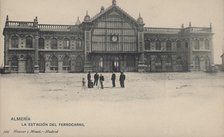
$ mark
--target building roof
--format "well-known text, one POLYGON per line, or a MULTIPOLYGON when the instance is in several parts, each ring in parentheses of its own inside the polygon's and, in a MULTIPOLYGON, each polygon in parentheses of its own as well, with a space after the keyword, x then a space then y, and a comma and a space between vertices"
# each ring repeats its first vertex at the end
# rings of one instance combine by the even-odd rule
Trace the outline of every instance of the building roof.
POLYGON ((103 10, 100 11, 102 12, 100 12, 91 18, 91 22, 95 21, 97 19, 106 13, 111 10, 114 10, 115 9, 123 14, 131 20, 137 24, 137 20, 135 19, 131 16, 125 11, 121 8, 115 4, 113 4, 107 8, 103 10))
MULTIPOLYGON (((76 31, 80 30, 80 29, 79 25, 82 24, 78 18, 75 24, 76 25, 66 25, 46 24, 38 24, 38 20, 37 17, 35 18, 33 22, 32 21, 28 22, 24 21, 9 21, 9 17, 7 15, 6 19, 6 23, 5 28, 15 28, 34 29, 38 29, 41 31, 64 31, 62 32, 76 31)), ((146 27, 144 28, 144 32, 148 34, 178 34, 182 30, 187 33, 204 34, 212 34, 212 29, 210 24, 210 27, 193 27, 192 28, 191 23, 189 23, 189 27, 185 28, 182 25, 182 28, 162 28, 150 27, 146 27)), ((109 12, 113 10, 114 11, 118 12, 126 17, 137 26, 140 25, 144 25, 143 18, 139 15, 138 19, 136 19, 129 15, 128 13, 118 6, 117 5, 116 0, 112 0, 112 5, 105 9, 102 6, 100 12, 91 18, 88 14, 88 11, 85 17, 84 22, 93 22, 95 21, 109 12)))

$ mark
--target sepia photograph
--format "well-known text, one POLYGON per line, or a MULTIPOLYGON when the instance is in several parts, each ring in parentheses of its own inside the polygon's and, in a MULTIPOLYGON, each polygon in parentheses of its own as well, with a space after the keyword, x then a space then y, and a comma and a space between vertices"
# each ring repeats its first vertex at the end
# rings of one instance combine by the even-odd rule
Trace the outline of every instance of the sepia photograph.
POLYGON ((129 137, 224 137, 224 0, 218 0, 99 0, 0 0, 0 130, 0 137, 129 137))

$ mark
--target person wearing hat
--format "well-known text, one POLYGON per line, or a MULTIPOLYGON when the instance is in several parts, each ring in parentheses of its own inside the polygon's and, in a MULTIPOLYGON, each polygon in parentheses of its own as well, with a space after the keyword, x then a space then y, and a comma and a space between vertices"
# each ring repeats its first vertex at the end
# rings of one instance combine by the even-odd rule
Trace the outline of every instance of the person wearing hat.
POLYGON ((101 73, 100 75, 100 81, 101 89, 105 88, 103 86, 104 77, 101 73))
POLYGON ((114 72, 112 72, 111 81, 112 79, 112 87, 113 87, 117 86, 115 84, 116 76, 114 72))
POLYGON ((120 81, 120 85, 123 89, 125 87, 124 82, 126 78, 123 72, 121 72, 119 80, 120 81))
POLYGON ((88 72, 87 77, 88 84, 88 88, 91 88, 91 76, 90 72, 88 72))

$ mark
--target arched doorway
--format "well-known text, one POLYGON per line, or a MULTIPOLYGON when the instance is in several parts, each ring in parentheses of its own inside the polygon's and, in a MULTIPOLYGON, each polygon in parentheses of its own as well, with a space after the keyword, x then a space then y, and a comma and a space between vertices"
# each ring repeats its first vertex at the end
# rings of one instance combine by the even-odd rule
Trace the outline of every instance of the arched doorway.
POLYGON ((70 72, 71 68, 71 61, 69 57, 70 56, 65 56, 63 59, 63 71, 65 71, 70 72))
POLYGON ((155 68, 157 72, 163 71, 162 70, 162 62, 161 57, 157 56, 155 62, 155 68))
POLYGON ((97 60, 96 63, 95 68, 96 66, 95 70, 96 68, 96 71, 101 72, 104 70, 104 61, 103 57, 99 57, 95 60, 97 60))
POLYGON ((39 59, 39 71, 40 73, 44 73, 45 71, 45 58, 42 56, 40 56, 39 59))
POLYGON ((113 61, 112 62, 112 70, 115 72, 119 72, 120 70, 120 61, 119 57, 115 57, 113 61))
POLYGON ((83 70, 83 61, 81 57, 79 55, 75 60, 75 72, 82 72, 83 70))
POLYGON ((166 71, 173 71, 172 66, 172 57, 171 56, 167 56, 166 61, 166 71))
POLYGON ((200 71, 200 58, 197 56, 196 56, 194 61, 195 63, 195 69, 196 71, 200 71))
POLYGON ((33 62, 32 57, 28 55, 26 58, 26 72, 29 73, 33 73, 34 71, 33 66, 33 62))
POLYGON ((18 70, 18 57, 17 56, 13 56, 12 58, 11 65, 11 69, 13 72, 17 72, 18 70))
POLYGON ((181 57, 177 57, 176 62, 176 67, 177 71, 183 71, 183 61, 181 57))
POLYGON ((58 58, 54 55, 53 55, 50 60, 50 70, 53 72, 58 72, 58 58))
POLYGON ((151 59, 150 55, 148 55, 145 57, 145 61, 146 67, 147 65, 146 71, 149 72, 151 71, 151 59))
POLYGON ((211 68, 210 60, 208 56, 205 58, 205 66, 206 70, 210 70, 211 68))

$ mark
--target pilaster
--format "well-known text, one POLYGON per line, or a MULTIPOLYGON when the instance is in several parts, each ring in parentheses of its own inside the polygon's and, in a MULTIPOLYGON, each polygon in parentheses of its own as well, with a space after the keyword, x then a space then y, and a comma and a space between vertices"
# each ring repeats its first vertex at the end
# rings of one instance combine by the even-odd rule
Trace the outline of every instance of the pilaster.
POLYGON ((6 34, 4 38, 5 39, 4 42, 4 65, 5 73, 10 73, 9 58, 8 49, 9 51, 9 40, 10 38, 8 34, 6 34))
POLYGON ((144 55, 144 35, 143 31, 139 32, 138 33, 138 52, 140 53, 139 57, 138 68, 138 72, 145 72, 145 71, 147 67, 145 64, 144 55))
POLYGON ((86 30, 84 33, 85 37, 84 36, 85 40, 84 38, 85 48, 85 57, 84 68, 84 72, 91 72, 93 71, 91 59, 90 54, 92 50, 91 45, 91 34, 90 30, 86 30))
POLYGON ((34 37, 34 41, 35 55, 34 68, 34 73, 39 73, 39 65, 38 61, 39 55, 38 46, 38 42, 39 36, 37 35, 35 36, 34 37))

